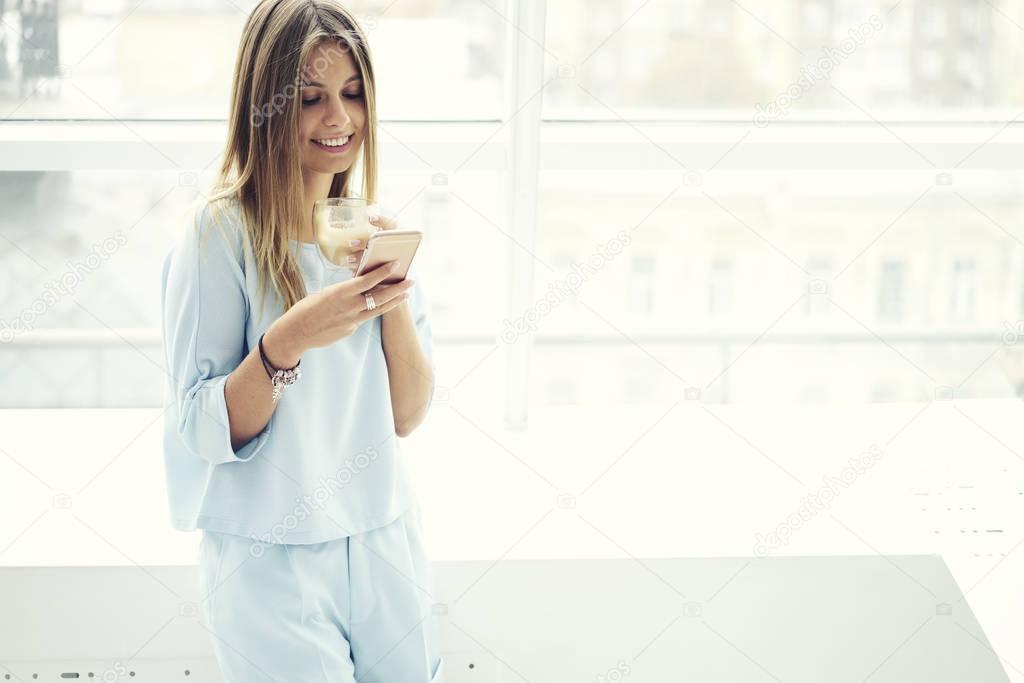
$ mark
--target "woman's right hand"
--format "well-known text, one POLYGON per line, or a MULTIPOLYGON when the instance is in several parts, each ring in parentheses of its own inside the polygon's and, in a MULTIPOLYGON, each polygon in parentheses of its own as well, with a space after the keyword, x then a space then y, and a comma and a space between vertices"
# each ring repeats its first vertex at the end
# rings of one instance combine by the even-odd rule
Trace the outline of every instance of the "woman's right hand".
POLYGON ((267 332, 265 343, 268 359, 277 367, 293 367, 307 349, 326 346, 351 335, 361 324, 402 304, 408 297, 408 291, 415 282, 409 279, 389 285, 380 285, 398 266, 398 262, 388 262, 368 272, 339 283, 332 284, 304 298, 272 324, 267 332), (373 310, 366 310, 366 301, 364 295, 371 291, 376 305, 373 310))

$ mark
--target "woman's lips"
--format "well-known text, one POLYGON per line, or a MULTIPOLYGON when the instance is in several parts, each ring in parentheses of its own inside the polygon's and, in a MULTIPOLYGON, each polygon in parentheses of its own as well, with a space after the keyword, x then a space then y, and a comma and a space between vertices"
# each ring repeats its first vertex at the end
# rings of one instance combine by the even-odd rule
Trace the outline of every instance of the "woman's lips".
POLYGON ((333 154, 344 153, 350 148, 352 141, 352 137, 351 135, 344 145, 338 146, 327 146, 320 143, 315 140, 310 140, 314 145, 320 149, 333 154))

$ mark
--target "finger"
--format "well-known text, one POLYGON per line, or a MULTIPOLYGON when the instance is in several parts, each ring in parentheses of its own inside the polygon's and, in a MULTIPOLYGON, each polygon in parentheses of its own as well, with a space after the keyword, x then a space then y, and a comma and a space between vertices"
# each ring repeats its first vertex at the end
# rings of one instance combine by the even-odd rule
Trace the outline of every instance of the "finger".
POLYGON ((350 254, 346 258, 346 265, 351 269, 356 269, 361 260, 363 254, 365 250, 361 249, 359 250, 350 252, 350 254))
POLYGON ((396 283, 388 284, 380 284, 364 293, 373 294, 376 301, 380 302, 385 301, 399 294, 412 288, 416 281, 407 279, 396 283))
POLYGON ((389 217, 381 215, 375 215, 370 217, 370 223, 385 230, 392 229, 397 226, 397 223, 389 217))
POLYGON ((379 306, 388 303, 397 298, 401 298, 409 293, 407 287, 401 287, 404 283, 399 284, 371 293, 374 299, 375 304, 379 306))
POLYGON ((400 264, 396 261, 384 263, 370 271, 369 271, 352 279, 356 282, 360 292, 365 292, 379 284, 396 270, 400 264))
POLYGON ((407 299, 407 295, 404 294, 394 298, 383 304, 379 304, 372 310, 362 310, 357 316, 357 324, 360 324, 368 320, 383 314, 395 308, 403 303, 407 299))
POLYGON ((397 298, 405 301, 401 298, 408 292, 409 287, 403 282, 383 287, 375 291, 367 292, 361 295, 361 303, 365 309, 365 300, 366 294, 372 295, 375 305, 379 307, 389 303, 397 298))

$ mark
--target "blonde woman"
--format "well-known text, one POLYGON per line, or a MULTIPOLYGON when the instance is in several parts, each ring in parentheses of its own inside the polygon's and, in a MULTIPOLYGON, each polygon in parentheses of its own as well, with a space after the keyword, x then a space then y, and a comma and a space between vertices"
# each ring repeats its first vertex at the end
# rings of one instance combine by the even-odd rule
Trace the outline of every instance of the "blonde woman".
MULTIPOLYGON (((231 682, 440 682, 441 662, 431 596, 432 584, 415 497, 397 440, 421 425, 431 403, 434 375, 429 307, 412 270, 405 281, 385 286, 388 264, 361 276, 325 260, 314 238, 313 209, 315 200, 350 194, 353 166, 361 155, 361 193, 373 204, 377 190, 377 143, 374 74, 365 35, 349 11, 330 0, 262 0, 247 19, 235 66, 228 139, 214 197, 197 203, 189 225, 163 264, 164 355, 170 377, 164 455, 173 526, 183 531, 202 529, 199 557, 203 614, 224 679, 231 682)), ((373 218, 383 230, 396 227, 391 219, 373 218)), ((365 245, 354 244, 354 259, 365 245)))

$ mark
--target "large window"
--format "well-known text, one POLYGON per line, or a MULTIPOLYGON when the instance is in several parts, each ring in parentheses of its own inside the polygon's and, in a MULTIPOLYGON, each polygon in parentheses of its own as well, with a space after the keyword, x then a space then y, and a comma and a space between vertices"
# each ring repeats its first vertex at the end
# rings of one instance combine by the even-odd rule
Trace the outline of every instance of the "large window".
MULTIPOLYGON (((429 420, 407 442, 436 557, 743 555, 815 485, 876 442, 886 458, 832 509, 855 534, 820 516, 780 553, 942 552, 992 614, 1006 602, 994 588, 1023 536, 1019 394, 1024 393, 1024 130, 1024 0, 546 0, 358 0, 348 3, 367 26, 380 84, 383 202, 404 224, 425 229, 422 276, 433 308, 438 387, 429 420)), ((223 144, 231 67, 249 0, 0 2, 0 451, 0 478, 16 490, 0 502, 0 563, 193 562, 193 547, 167 529, 159 455, 164 376, 159 333, 159 268, 186 206, 210 178, 223 144), (77 520, 54 510, 55 496, 67 494, 77 520)))
POLYGON ((958 110, 1018 110, 1023 106, 1021 28, 1024 11, 1017 0, 919 0, 900 2, 863 2, 852 0, 696 0, 632 2, 568 0, 549 4, 545 50, 550 64, 559 64, 576 79, 558 84, 545 96, 545 114, 558 118, 648 118, 745 116, 777 104, 775 118, 811 118, 826 115, 861 120, 867 113, 884 118, 956 117, 958 110))
MULTIPOLYGON (((46 0, 11 2, 0 3, 3 30, 0 54, 0 112, 5 118, 92 119, 222 119, 227 115, 231 76, 241 29, 254 0, 100 0, 46 0)), ((345 4, 361 20, 371 39, 379 81, 378 103, 382 117, 390 119, 494 119, 500 117, 504 25, 498 2, 471 0, 356 0, 345 4)))

